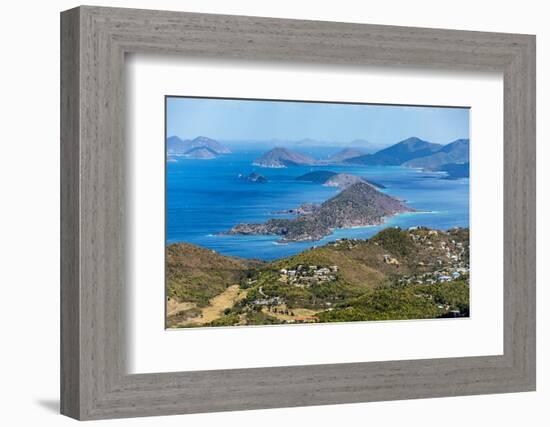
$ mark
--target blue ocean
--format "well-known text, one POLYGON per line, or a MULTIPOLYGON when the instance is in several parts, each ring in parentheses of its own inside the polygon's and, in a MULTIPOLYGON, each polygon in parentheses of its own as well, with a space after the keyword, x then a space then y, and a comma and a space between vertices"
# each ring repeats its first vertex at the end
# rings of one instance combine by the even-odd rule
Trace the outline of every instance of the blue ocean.
MULTIPOLYGON (((416 226, 426 226, 438 229, 446 229, 456 226, 469 227, 469 179, 446 180, 442 174, 395 166, 313 166, 278 169, 254 167, 252 161, 267 151, 266 147, 250 146, 231 147, 234 153, 207 160, 180 159, 176 162, 168 162, 166 166, 166 243, 186 242, 209 248, 225 255, 270 260, 292 255, 314 246, 319 246, 339 238, 369 238, 385 227, 394 226, 405 228, 416 226), (239 223, 263 222, 269 219, 289 217, 276 212, 295 208, 305 203, 321 203, 338 193, 338 189, 307 182, 297 181, 296 177, 315 170, 329 170, 334 172, 354 174, 383 185, 381 191, 403 200, 418 212, 401 214, 387 219, 385 224, 377 226, 335 230, 333 234, 317 242, 278 243, 280 236, 245 236, 220 234, 239 223), (247 175, 252 172, 260 173, 268 179, 268 183, 254 183, 239 178, 239 174, 247 175)), ((325 158, 340 148, 320 147, 301 151, 317 158, 325 158)))

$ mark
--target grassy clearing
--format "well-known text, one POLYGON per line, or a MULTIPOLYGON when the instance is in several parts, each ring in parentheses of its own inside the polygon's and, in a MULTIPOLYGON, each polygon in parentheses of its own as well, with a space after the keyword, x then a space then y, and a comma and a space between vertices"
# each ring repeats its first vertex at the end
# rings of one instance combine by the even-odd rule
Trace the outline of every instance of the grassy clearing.
POLYGON ((210 299, 209 303, 206 307, 200 308, 200 313, 196 316, 187 319, 174 325, 175 327, 196 326, 200 326, 217 320, 223 316, 225 310, 231 308, 240 301, 246 297, 247 290, 240 290, 239 285, 232 285, 227 288, 220 294, 210 299))
POLYGON ((192 309, 196 307, 196 303, 188 302, 179 302, 176 300, 168 297, 166 309, 168 318, 176 315, 180 312, 185 311, 192 309))
POLYGON ((295 321, 302 318, 316 315, 318 311, 305 308, 288 309, 292 314, 283 314, 288 308, 285 305, 277 306, 278 312, 270 311, 265 306, 262 310, 262 313, 274 317, 279 320, 284 321, 295 321))

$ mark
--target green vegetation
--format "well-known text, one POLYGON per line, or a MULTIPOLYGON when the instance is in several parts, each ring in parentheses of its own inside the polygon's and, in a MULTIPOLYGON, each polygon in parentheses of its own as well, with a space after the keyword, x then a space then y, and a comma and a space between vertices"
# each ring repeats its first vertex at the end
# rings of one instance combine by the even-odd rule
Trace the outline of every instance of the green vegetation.
POLYGON ((371 239, 371 242, 377 243, 385 249, 394 255, 407 256, 414 250, 414 244, 408 233, 397 227, 384 229, 371 239))
POLYGON ((416 297, 413 291, 409 289, 391 289, 389 288, 370 291, 364 295, 337 307, 331 311, 326 311, 319 314, 320 321, 325 322, 359 321, 376 320, 391 320, 412 319, 435 318, 440 314, 435 304, 429 300, 421 297, 416 297))
POLYGON ((232 326, 239 323, 239 318, 238 314, 232 313, 228 314, 227 314, 220 318, 216 320, 211 322, 208 326, 232 326))
POLYGON ((357 298, 338 305, 332 310, 317 314, 321 322, 335 322, 381 320, 427 319, 447 316, 452 310, 458 310, 461 316, 469 316, 469 285, 463 281, 454 281, 440 284, 413 286, 403 288, 391 287, 372 290, 357 298))
POLYGON ((194 302, 201 306, 207 305, 210 299, 224 291, 228 286, 240 283, 250 269, 263 264, 261 262, 223 256, 212 251, 189 244, 182 243, 168 246, 166 255, 167 265, 166 281, 167 289, 167 296, 178 301, 194 302))
POLYGON ((253 311, 246 314, 246 325, 258 325, 277 324, 282 323, 274 317, 270 316, 258 311, 253 311))
POLYGON ((424 285, 414 287, 415 292, 419 294, 430 295, 433 297, 433 301, 437 304, 448 305, 450 310, 458 310, 464 315, 469 315, 469 296, 470 292, 469 285, 466 280, 458 280, 452 282, 440 283, 432 285, 424 285))
POLYGON ((244 313, 237 308, 236 310, 224 315, 218 319, 211 322, 205 326, 233 326, 242 323, 248 325, 257 325, 280 324, 281 322, 276 318, 255 310, 244 313))
POLYGON ((368 240, 340 239, 293 256, 266 263, 223 256, 212 251, 187 244, 170 245, 167 251, 168 266, 167 273, 168 296, 186 308, 178 312, 174 310, 168 320, 168 325, 176 327, 251 325, 288 323, 415 319, 469 316, 469 229, 458 228, 442 231, 422 227, 406 230, 394 227, 385 229, 368 240), (223 292, 231 285, 238 285, 228 305, 216 312, 213 308, 223 292), (189 307, 185 303, 196 304, 189 307))

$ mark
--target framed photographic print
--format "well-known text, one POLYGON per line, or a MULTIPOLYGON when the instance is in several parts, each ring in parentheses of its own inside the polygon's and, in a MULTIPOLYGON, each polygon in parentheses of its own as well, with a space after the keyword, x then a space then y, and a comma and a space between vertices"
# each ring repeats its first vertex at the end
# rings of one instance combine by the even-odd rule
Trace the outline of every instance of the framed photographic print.
POLYGON ((534 36, 93 7, 83 6, 62 13, 62 141, 62 327, 61 412, 78 420, 204 412, 535 390, 535 41, 534 36))

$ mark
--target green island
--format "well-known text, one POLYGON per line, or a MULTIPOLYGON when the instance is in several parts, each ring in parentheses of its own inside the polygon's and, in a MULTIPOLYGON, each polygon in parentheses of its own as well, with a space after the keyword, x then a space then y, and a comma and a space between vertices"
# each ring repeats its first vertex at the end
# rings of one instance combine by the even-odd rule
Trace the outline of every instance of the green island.
POLYGON ((415 227, 405 230, 395 227, 388 227, 369 239, 338 239, 295 255, 270 262, 225 256, 212 250, 187 243, 178 243, 167 246, 167 302, 167 328, 258 325, 387 320, 424 319, 469 316, 469 228, 457 228, 437 230, 422 227, 415 227))

